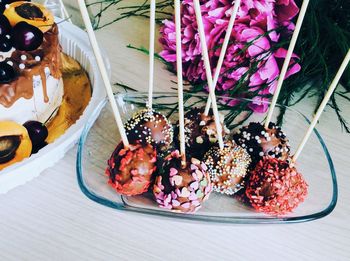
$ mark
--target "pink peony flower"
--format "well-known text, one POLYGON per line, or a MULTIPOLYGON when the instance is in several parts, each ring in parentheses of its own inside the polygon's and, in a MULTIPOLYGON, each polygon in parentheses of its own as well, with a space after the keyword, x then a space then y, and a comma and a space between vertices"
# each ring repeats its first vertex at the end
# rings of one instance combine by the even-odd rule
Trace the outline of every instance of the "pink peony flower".
MULTIPOLYGON (((245 84, 244 91, 240 90, 240 96, 253 98, 254 102, 249 107, 256 112, 263 112, 267 110, 267 105, 263 102, 276 90, 276 83, 286 54, 286 50, 277 46, 283 40, 281 36, 289 36, 294 28, 292 20, 297 14, 299 10, 293 0, 242 0, 241 5, 235 23, 216 89, 219 95, 228 96, 231 92, 235 92, 235 87, 239 84, 245 84)), ((200 43, 192 0, 182 0, 182 39, 183 61, 183 76, 193 84, 205 81, 206 77, 201 54, 200 43)), ((221 50, 220 46, 223 42, 233 6, 232 1, 224 0, 209 0, 201 2, 203 21, 212 69, 214 73, 221 50)), ((175 26, 173 21, 165 20, 160 30, 161 34, 160 42, 163 48, 160 54, 167 62, 172 63, 175 69, 176 56, 175 35, 175 26)), ((286 78, 298 72, 301 68, 297 62, 298 57, 294 54, 286 78)))

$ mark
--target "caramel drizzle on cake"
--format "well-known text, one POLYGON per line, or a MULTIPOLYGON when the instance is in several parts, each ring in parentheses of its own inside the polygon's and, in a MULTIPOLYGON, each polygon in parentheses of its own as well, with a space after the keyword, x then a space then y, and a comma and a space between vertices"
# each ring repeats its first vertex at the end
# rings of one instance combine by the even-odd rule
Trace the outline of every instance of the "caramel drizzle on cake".
POLYGON ((58 26, 54 23, 50 30, 45 33, 44 36, 43 42, 40 47, 33 51, 21 51, 17 50, 13 51, 11 57, 5 59, 6 62, 13 66, 18 73, 18 78, 11 82, 1 84, 0 93, 0 104, 6 107, 11 107, 19 98, 31 99, 34 93, 33 76, 40 76, 42 83, 44 97, 44 101, 46 104, 49 100, 47 93, 46 78, 47 80, 48 73, 57 79, 61 78, 61 73, 60 69, 61 65, 61 57, 60 59, 61 48, 58 37, 58 26))

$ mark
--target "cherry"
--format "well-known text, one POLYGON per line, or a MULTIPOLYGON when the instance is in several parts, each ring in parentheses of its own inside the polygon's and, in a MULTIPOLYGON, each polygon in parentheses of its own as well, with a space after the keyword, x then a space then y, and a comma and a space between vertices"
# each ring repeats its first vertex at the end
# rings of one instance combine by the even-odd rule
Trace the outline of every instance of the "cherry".
POLYGON ((28 121, 22 125, 27 129, 30 138, 32 142, 33 147, 43 144, 48 136, 48 131, 45 125, 40 122, 36 121, 28 121))
POLYGON ((5 35, 10 34, 11 30, 11 26, 8 19, 7 18, 7 17, 1 14, 0 15, 0 35, 5 35))
POLYGON ((11 39, 6 36, 2 35, 0 35, 0 51, 3 52, 7 52, 11 50, 12 48, 12 43, 11 39))
POLYGON ((22 22, 17 23, 13 28, 12 37, 12 39, 14 46, 17 50, 26 51, 32 51, 36 49, 42 44, 43 40, 43 32, 39 29, 38 28, 27 23, 22 21, 22 22))
POLYGON ((33 145, 32 150, 32 154, 36 154, 40 150, 47 145, 48 145, 48 143, 44 141, 45 142, 41 142, 43 143, 33 145))
POLYGON ((0 62, 0 83, 8 83, 15 79, 17 76, 17 74, 15 70, 12 66, 5 62, 0 62))
POLYGON ((48 131, 45 125, 40 122, 36 121, 28 121, 22 125, 27 129, 30 138, 32 142, 32 154, 34 154, 47 145, 46 141, 45 141, 48 136, 48 131))

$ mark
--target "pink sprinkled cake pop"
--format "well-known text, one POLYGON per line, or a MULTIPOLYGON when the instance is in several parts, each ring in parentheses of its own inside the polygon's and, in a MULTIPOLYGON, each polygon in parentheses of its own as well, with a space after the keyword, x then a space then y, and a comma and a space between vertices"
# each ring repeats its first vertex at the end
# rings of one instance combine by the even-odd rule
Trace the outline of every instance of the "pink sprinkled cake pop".
POLYGON ((115 150, 108 161, 108 165, 106 172, 109 178, 109 183, 118 193, 130 196, 142 194, 147 191, 152 182, 153 174, 156 169, 156 150, 151 145, 147 144, 142 146, 141 144, 131 145, 125 150, 123 143, 119 143, 115 150))
POLYGON ((161 173, 156 178, 153 190, 154 195, 159 207, 171 210, 176 212, 191 213, 197 211, 205 200, 207 200, 212 189, 210 180, 206 165, 197 159, 193 158, 187 162, 186 166, 183 166, 182 162, 182 158, 178 150, 176 150, 169 155, 166 159, 161 173))
POLYGON ((307 196, 308 186, 301 173, 298 172, 296 168, 287 161, 265 156, 261 161, 259 161, 254 170, 250 174, 249 180, 248 180, 245 193, 250 203, 257 211, 272 215, 283 215, 293 211, 307 196))

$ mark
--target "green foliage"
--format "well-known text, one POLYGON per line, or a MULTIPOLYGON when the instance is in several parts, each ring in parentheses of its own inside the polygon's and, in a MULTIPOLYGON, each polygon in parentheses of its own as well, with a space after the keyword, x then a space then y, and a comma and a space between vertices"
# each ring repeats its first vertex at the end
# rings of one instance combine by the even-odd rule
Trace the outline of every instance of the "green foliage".
MULTIPOLYGON (((350 47, 350 0, 311 0, 302 27, 295 51, 299 55, 302 68, 300 72, 286 80, 279 96, 279 103, 288 106, 292 106, 304 99, 315 96, 319 100, 315 110, 321 102, 328 87, 346 54, 350 47)), ((146 0, 140 5, 128 5, 126 0, 102 0, 90 4, 90 6, 99 6, 99 10, 95 17, 97 21, 97 28, 102 28, 117 21, 134 16, 144 17, 148 18, 149 8, 149 2, 146 0), (112 9, 118 13, 116 18, 101 25, 100 18, 108 9, 112 9)), ((350 101, 349 95, 350 91, 350 65, 343 76, 341 82, 345 89, 345 92, 336 91, 330 102, 330 106, 334 109, 344 130, 350 133, 350 128, 344 117, 339 106, 339 99, 350 101)), ((236 88, 228 93, 230 97, 236 97, 248 90, 246 78, 258 69, 258 61, 251 60, 251 68, 237 84, 236 88)), ((157 3, 157 21, 159 22, 172 16, 173 0, 164 0, 157 3)), ((198 92, 203 90, 203 82, 199 82, 193 84, 191 91, 198 92)), ((161 60, 167 67, 170 71, 173 67, 156 54, 156 58, 161 60)), ((148 54, 148 51, 144 48, 136 48, 132 46, 127 47, 133 48, 148 54)), ((288 42, 283 42, 275 48, 288 46, 288 42)), ((283 118, 283 109, 278 121, 282 122, 283 118)), ((301 0, 296 0, 297 4, 301 6, 301 0)), ((236 113, 240 113, 240 107, 236 113)))

